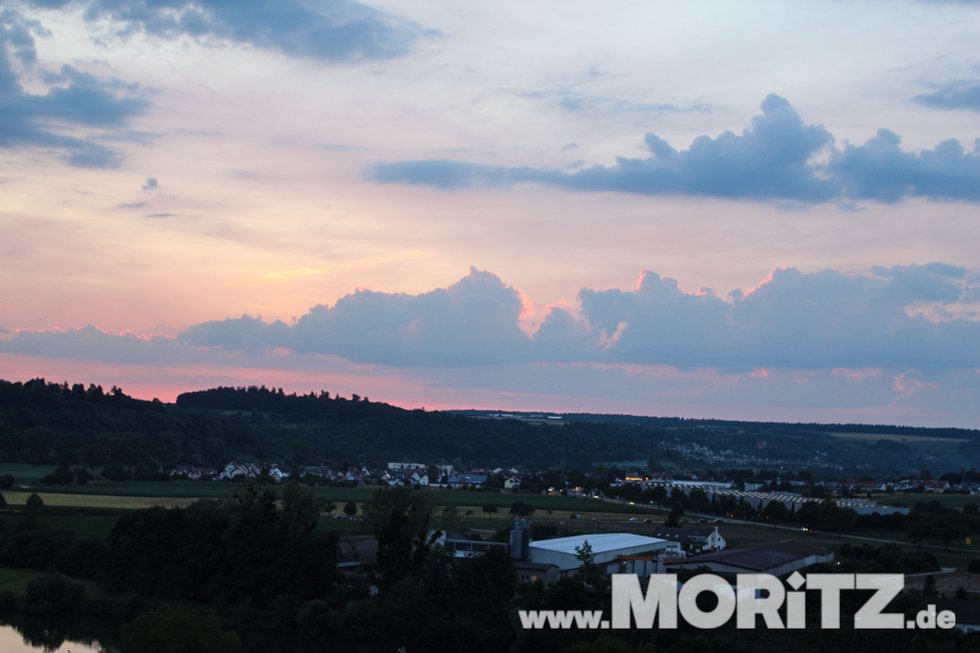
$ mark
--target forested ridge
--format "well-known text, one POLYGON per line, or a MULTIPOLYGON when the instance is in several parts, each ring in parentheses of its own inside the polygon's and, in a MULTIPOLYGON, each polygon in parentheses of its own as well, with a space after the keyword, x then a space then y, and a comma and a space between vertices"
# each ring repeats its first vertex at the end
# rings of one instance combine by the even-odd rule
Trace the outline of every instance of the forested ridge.
POLYGON ((174 404, 131 398, 121 388, 51 382, 39 379, 24 382, 0 381, 0 462, 83 465, 148 473, 173 465, 222 466, 234 459, 303 464, 334 463, 360 465, 400 460, 485 466, 526 465, 584 465, 603 461, 660 459, 667 462, 684 458, 676 447, 692 441, 716 450, 805 464, 811 458, 842 465, 874 464, 890 469, 976 465, 980 448, 978 431, 851 425, 788 424, 623 416, 567 415, 556 423, 543 424, 523 419, 488 419, 489 411, 440 412, 404 409, 356 395, 345 397, 325 392, 298 395, 267 387, 223 387, 180 395, 174 404), (830 432, 903 433, 961 438, 965 442, 951 445, 946 459, 930 454, 925 456, 899 441, 848 441, 830 436, 830 432))
POLYGON ((311 464, 322 462, 373 463, 405 459, 487 465, 581 463, 626 456, 647 455, 656 449, 656 435, 647 429, 610 425, 580 423, 554 429, 515 421, 480 420, 446 413, 404 409, 355 396, 347 398, 326 393, 297 395, 266 387, 220 388, 181 395, 175 404, 133 399, 120 389, 53 383, 38 379, 23 383, 0 381, 0 461, 36 464, 85 464, 91 466, 157 467, 182 464, 223 465, 236 458, 311 464))

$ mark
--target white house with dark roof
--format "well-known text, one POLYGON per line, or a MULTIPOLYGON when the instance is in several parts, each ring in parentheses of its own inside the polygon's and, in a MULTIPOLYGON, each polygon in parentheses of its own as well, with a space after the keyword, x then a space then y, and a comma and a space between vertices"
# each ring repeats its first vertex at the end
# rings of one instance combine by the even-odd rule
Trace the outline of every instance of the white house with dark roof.
POLYGON ((652 535, 664 539, 671 543, 676 543, 677 547, 668 547, 677 553, 674 555, 693 555, 726 549, 726 541, 719 531, 717 526, 711 525, 686 525, 675 527, 665 525, 657 528, 652 535))

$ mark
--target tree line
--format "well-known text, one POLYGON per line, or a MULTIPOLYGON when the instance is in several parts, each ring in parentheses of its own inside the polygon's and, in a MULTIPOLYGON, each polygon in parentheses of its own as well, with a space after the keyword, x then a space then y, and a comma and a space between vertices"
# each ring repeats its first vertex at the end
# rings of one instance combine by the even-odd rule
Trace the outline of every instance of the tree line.
MULTIPOLYGON (((163 478, 160 470, 179 465, 222 466, 232 460, 253 460, 300 465, 328 463, 358 465, 408 459, 489 467, 518 465, 548 467, 563 465, 585 468, 594 463, 613 460, 651 460, 655 466, 684 461, 682 455, 660 445, 672 442, 697 442, 720 451, 798 461, 805 468, 820 450, 822 463, 868 469, 920 469, 927 466, 920 453, 903 443, 884 440, 869 442, 836 438, 816 431, 813 425, 725 423, 723 427, 704 420, 681 420, 674 418, 599 419, 595 416, 570 416, 559 426, 526 423, 516 419, 479 419, 459 414, 403 409, 356 395, 344 397, 324 391, 302 395, 262 386, 217 388, 180 395, 175 404, 134 399, 117 387, 47 382, 39 378, 25 383, 0 380, 0 460, 19 463, 83 465, 89 472, 111 480, 163 478)), ((929 464, 955 469, 980 463, 980 439, 973 439, 948 455, 946 463, 938 457, 929 464)))

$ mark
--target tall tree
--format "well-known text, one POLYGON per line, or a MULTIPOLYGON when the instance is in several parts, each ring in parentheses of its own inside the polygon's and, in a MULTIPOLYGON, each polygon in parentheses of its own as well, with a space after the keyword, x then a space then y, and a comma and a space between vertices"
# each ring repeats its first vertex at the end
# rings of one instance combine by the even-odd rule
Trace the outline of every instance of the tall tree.
POLYGON ((387 592, 399 579, 409 575, 422 566, 428 556, 434 537, 430 532, 433 510, 431 498, 421 491, 406 487, 391 487, 375 490, 365 508, 365 513, 378 540, 378 566, 382 575, 381 588, 387 592))

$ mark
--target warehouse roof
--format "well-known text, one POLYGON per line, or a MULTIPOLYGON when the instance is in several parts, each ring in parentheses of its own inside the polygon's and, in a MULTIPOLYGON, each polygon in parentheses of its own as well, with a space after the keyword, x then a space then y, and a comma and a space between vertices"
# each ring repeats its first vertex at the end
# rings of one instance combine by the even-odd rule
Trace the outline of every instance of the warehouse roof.
POLYGON ((791 540, 782 540, 705 554, 669 562, 667 566, 676 565, 690 568, 699 563, 716 563, 752 571, 766 571, 785 564, 811 556, 826 556, 829 552, 824 546, 791 540))
POLYGON ((622 549, 646 546, 653 546, 665 542, 663 539, 643 536, 626 533, 604 533, 598 534, 577 535, 566 537, 535 541, 531 543, 529 547, 563 553, 576 554, 576 548, 582 547, 585 542, 589 543, 594 554, 614 551, 622 549))

